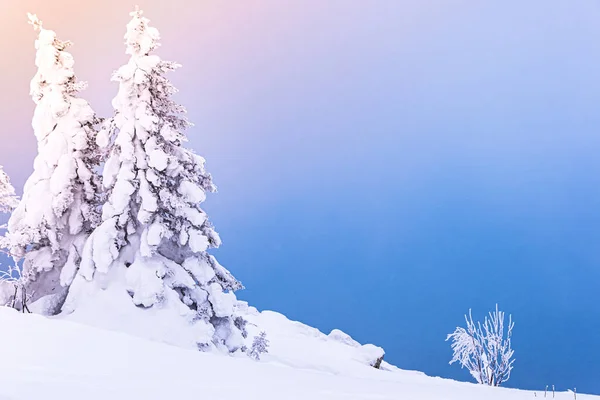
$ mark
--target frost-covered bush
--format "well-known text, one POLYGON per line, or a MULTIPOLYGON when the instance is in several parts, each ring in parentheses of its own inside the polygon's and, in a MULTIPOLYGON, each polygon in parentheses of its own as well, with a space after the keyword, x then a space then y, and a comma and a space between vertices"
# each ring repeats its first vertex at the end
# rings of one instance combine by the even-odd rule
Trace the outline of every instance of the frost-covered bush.
POLYGON ((269 341, 266 336, 266 332, 263 331, 258 335, 254 337, 253 342, 251 348, 248 353, 249 357, 250 357, 256 360, 260 360, 261 354, 268 353, 269 341))
POLYGON ((453 333, 448 335, 446 340, 452 340, 453 357, 449 364, 459 362, 462 367, 467 368, 473 377, 478 383, 493 386, 499 386, 510 378, 510 374, 513 367, 514 360, 513 358, 514 352, 511 347, 512 331, 514 324, 510 315, 505 338, 504 312, 499 311, 496 304, 496 310, 490 313, 485 319, 483 325, 479 322, 475 323, 472 318, 471 311, 465 317, 467 328, 457 327, 453 333))
MULTIPOLYGON (((0 305, 16 307, 17 292, 20 286, 20 269, 15 266, 11 265, 5 269, 3 265, 0 271, 0 305)), ((18 200, 14 189, 10 182, 8 175, 3 170, 2 166, 0 166, 0 212, 8 213, 18 206, 18 200)), ((0 253, 6 253, 6 251, 0 248, 0 253)), ((1 225, 0 229, 5 228, 5 225, 1 225)))
POLYGON ((22 279, 21 270, 17 265, 10 265, 5 269, 0 270, 0 305, 17 309, 23 312, 31 312, 28 306, 31 298, 31 293, 28 294, 24 287, 25 281, 22 279))

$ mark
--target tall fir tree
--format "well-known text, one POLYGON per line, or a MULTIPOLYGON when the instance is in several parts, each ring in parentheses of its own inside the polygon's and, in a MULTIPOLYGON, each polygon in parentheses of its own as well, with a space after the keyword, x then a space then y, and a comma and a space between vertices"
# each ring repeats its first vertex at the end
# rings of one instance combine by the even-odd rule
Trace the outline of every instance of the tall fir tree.
POLYGON ((99 204, 101 181, 95 170, 99 164, 100 158, 95 141, 96 131, 95 126, 99 121, 88 102, 78 96, 78 92, 85 88, 85 83, 78 82, 73 69, 74 59, 66 50, 72 43, 59 40, 54 32, 43 27, 37 16, 29 14, 30 22, 39 34, 35 43, 37 72, 31 82, 30 93, 36 105, 32 125, 38 144, 38 154, 34 161, 34 171, 25 184, 22 199, 8 221, 8 233, 3 239, 3 245, 21 266, 22 285, 26 289, 31 308, 43 314, 54 314, 58 312, 67 295, 69 285, 76 273, 86 239, 100 219, 99 204))
POLYGON ((12 185, 8 176, 4 171, 2 166, 0 166, 0 212, 5 213, 12 211, 18 204, 18 199, 15 193, 14 187, 12 185))
POLYGON ((204 168, 205 160, 182 145, 186 140, 184 132, 190 125, 182 115, 186 110, 171 99, 176 90, 164 75, 180 66, 150 53, 159 46, 159 33, 148 21, 137 8, 127 26, 125 38, 126 50, 131 59, 114 73, 113 80, 119 83, 118 93, 113 101, 115 113, 108 130, 100 132, 99 143, 111 149, 104 168, 103 181, 108 198, 102 209, 102 222, 89 239, 85 249, 80 269, 65 309, 76 310, 79 304, 94 295, 84 286, 99 282, 104 290, 113 282, 122 284, 130 307, 136 306, 151 315, 157 310, 170 315, 193 332, 193 343, 201 349, 219 348, 234 352, 243 345, 243 319, 234 315, 235 296, 232 292, 243 287, 207 250, 218 247, 221 241, 200 205, 206 198, 206 193, 215 191, 211 176, 204 168))

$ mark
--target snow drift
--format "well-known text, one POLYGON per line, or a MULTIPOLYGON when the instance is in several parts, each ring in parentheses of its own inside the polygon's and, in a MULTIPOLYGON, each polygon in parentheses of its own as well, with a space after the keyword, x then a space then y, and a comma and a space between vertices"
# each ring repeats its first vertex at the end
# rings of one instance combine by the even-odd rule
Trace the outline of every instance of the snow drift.
MULTIPOLYGON (((246 308, 251 329, 267 331, 271 343, 270 352, 259 361, 254 361, 243 355, 235 356, 214 352, 203 353, 142 339, 122 333, 103 330, 55 317, 19 313, 13 309, 0 307, 0 339, 4 344, 0 353, 3 361, 0 365, 0 399, 87 399, 159 399, 192 398, 232 400, 245 399, 309 400, 362 399, 393 400, 402 399, 436 400, 528 400, 534 398, 533 392, 491 387, 428 377, 421 373, 404 371, 386 363, 382 371, 365 364, 362 357, 370 352, 341 331, 334 331, 329 335, 273 312, 246 308)), ((556 400, 571 400, 573 393, 557 393, 556 400)), ((594 396, 577 395, 578 400, 600 399, 594 396)))

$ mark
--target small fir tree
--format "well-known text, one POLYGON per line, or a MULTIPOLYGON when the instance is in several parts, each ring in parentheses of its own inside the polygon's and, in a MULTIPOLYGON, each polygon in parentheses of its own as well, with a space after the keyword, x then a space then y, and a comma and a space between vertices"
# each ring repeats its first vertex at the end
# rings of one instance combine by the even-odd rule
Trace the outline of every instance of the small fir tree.
POLYGON ((256 360, 260 360, 261 354, 265 354, 268 353, 269 341, 266 336, 266 332, 263 331, 258 335, 254 337, 252 345, 248 355, 252 358, 256 360))

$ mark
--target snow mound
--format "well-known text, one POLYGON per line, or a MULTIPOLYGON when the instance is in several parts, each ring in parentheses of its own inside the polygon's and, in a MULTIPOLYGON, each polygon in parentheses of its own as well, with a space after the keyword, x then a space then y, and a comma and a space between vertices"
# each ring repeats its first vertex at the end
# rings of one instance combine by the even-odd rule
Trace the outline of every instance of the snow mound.
POLYGON ((354 347, 358 347, 361 345, 356 341, 350 336, 344 332, 338 329, 333 329, 328 336, 331 339, 350 346, 354 347))
MULTIPOLYGON (((260 312, 255 308, 244 302, 237 302, 237 307, 239 313, 248 321, 247 329, 250 339, 264 330, 270 343, 269 354, 262 356, 262 359, 301 369, 311 369, 339 374, 361 375, 365 366, 371 367, 375 361, 384 355, 384 349, 371 344, 362 346, 347 334, 337 329, 327 335, 314 328, 296 321, 292 321, 280 313, 269 311, 260 312)), ((391 368, 390 364, 384 363, 383 368, 391 368)))
MULTIPOLYGON (((110 283, 105 286, 100 285, 99 280, 88 282, 81 282, 76 286, 72 286, 68 300, 76 299, 77 307, 72 306, 70 302, 65 303, 64 312, 54 318, 62 319, 81 323, 99 328, 125 333, 147 339, 184 348, 197 349, 197 343, 202 341, 203 337, 210 341, 213 332, 204 324, 190 318, 186 319, 181 317, 187 311, 182 306, 181 313, 174 312, 165 301, 165 306, 144 308, 136 306, 129 295, 123 279, 107 278, 110 283)), ((121 271, 111 271, 113 275, 121 271)))

